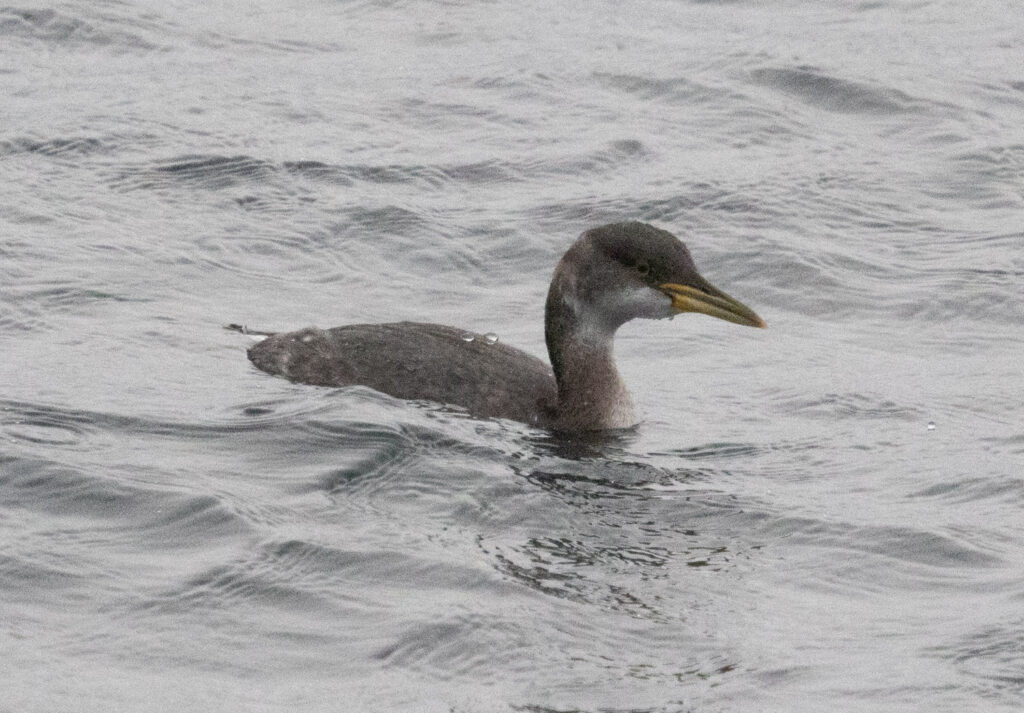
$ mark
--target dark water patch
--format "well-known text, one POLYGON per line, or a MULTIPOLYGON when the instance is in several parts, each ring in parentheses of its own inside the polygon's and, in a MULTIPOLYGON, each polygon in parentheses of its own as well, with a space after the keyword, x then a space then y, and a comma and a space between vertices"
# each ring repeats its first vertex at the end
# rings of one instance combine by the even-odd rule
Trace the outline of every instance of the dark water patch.
POLYGON ((981 167, 987 172, 992 172, 993 178, 1018 178, 1024 174, 1024 144, 1011 144, 1003 145, 995 144, 980 149, 951 156, 951 160, 964 167, 981 167))
MULTIPOLYGON (((295 219, 297 203, 303 213, 311 211, 307 204, 314 203, 321 198, 317 184, 326 183, 332 188, 351 185, 359 171, 315 162, 275 162, 243 154, 230 156, 197 154, 181 156, 142 164, 124 165, 109 172, 106 183, 117 192, 151 191, 163 193, 179 190, 225 193, 239 209, 256 213, 275 213, 295 219)), ((252 225, 246 227, 246 237, 253 233, 252 225)))
POLYGON ((669 78, 656 78, 630 74, 616 74, 600 72, 593 75, 598 83, 612 90, 646 101, 669 104, 674 104, 690 108, 705 102, 718 101, 735 96, 731 91, 713 87, 683 77, 669 78))
POLYGON ((868 260, 866 256, 851 256, 843 253, 841 248, 834 249, 821 248, 810 252, 792 248, 776 250, 769 258, 762 258, 759 264, 765 267, 757 276, 761 291, 768 286, 775 295, 768 293, 766 298, 785 308, 806 316, 827 317, 831 322, 842 318, 854 320, 877 305, 863 297, 876 284, 890 284, 896 269, 879 258, 868 260))
POLYGON ((465 36, 463 32, 446 31, 435 32, 418 34, 415 40, 417 44, 424 46, 440 48, 445 47, 453 48, 465 43, 465 36))
MULTIPOLYGON (((614 173, 649 156, 649 150, 638 140, 625 138, 616 140, 582 154, 516 161, 495 158, 463 163, 427 165, 405 164, 330 164, 318 161, 295 161, 273 162, 247 155, 186 155, 145 165, 128 166, 116 171, 108 181, 111 187, 123 191, 172 189, 178 187, 215 191, 248 188, 251 192, 235 197, 236 204, 243 208, 259 208, 268 198, 268 192, 282 192, 314 200, 315 196, 305 196, 318 184, 325 184, 333 188, 365 184, 378 186, 401 185, 429 192, 449 190, 454 185, 504 185, 536 180, 551 175, 571 177, 574 182, 588 176, 614 173)), ((33 150, 53 152, 60 150, 60 143, 48 142, 33 150)), ((8 141, 7 151, 28 150, 8 141)))
POLYGON ((927 414, 916 406, 905 405, 883 398, 860 393, 827 393, 816 397, 791 401, 787 407, 788 413, 830 419, 864 419, 875 421, 892 419, 913 422, 922 420, 927 414))
POLYGON ((716 462, 724 459, 735 458, 746 458, 755 457, 763 452, 763 447, 751 444, 741 443, 712 443, 689 447, 652 452, 651 456, 663 456, 678 457, 690 460, 712 460, 716 462))
POLYGON ((245 533, 247 528, 241 519, 216 498, 206 495, 185 496, 170 490, 129 481, 129 474, 95 474, 37 458, 3 458, 0 482, 7 504, 39 514, 46 513, 52 518, 50 527, 77 533, 84 537, 95 538, 106 532, 105 538, 125 539, 137 544, 142 541, 164 548, 186 548, 245 533))
POLYGON ((922 102, 899 90, 860 83, 830 75, 817 68, 803 66, 791 68, 764 68, 752 70, 750 76, 754 82, 797 97, 808 104, 833 112, 851 114, 873 114, 888 115, 918 110, 923 106, 922 102))
POLYGON ((105 287, 91 287, 79 284, 82 280, 59 283, 26 285, 18 289, 12 290, 12 309, 16 311, 11 317, 27 330, 32 324, 45 326, 53 329, 54 318, 64 314, 86 314, 94 312, 99 306, 112 303, 144 303, 151 302, 152 298, 113 291, 105 287))
MULTIPOLYGON (((1005 565, 1002 559, 947 534, 935 531, 907 527, 858 525, 793 518, 777 518, 768 530, 778 536, 785 534, 788 543, 823 549, 836 561, 836 572, 841 579, 851 575, 859 577, 866 566, 879 573, 877 585, 880 589, 892 587, 903 581, 904 586, 927 588, 947 585, 951 577, 960 577, 965 569, 992 570, 1005 565), (853 553, 859 553, 876 563, 863 562, 854 564, 853 553)), ((823 574, 822 582, 828 578, 823 574)))
POLYGON ((103 441, 103 428, 97 424, 97 420, 88 412, 67 410, 43 405, 14 401, 0 400, 0 433, 11 443, 22 442, 28 446, 45 446, 75 449, 80 448, 96 449, 103 441))
POLYGON ((24 333, 45 331, 53 328, 51 317, 40 310, 29 310, 20 306, 0 306, 0 332, 8 335, 18 332, 24 333))
POLYGON ((59 555, 34 552, 20 546, 15 551, 0 555, 0 588, 12 602, 39 603, 41 596, 48 594, 56 594, 60 595, 73 590, 92 586, 95 573, 78 563, 70 553, 64 552, 59 555))
POLYGON ((470 614, 452 613, 441 616, 439 621, 423 623, 402 633, 396 639, 378 650, 374 655, 384 666, 401 670, 428 672, 438 680, 450 680, 473 675, 487 675, 517 664, 515 652, 527 643, 519 622, 470 614))
MULTIPOLYGON (((174 253, 175 265, 193 265, 204 271, 225 271, 251 279, 289 286, 304 284, 311 295, 321 291, 318 285, 342 282, 348 290, 363 282, 361 259, 365 261, 368 256, 336 240, 329 220, 312 221, 307 225, 302 224, 303 217, 296 217, 293 196, 276 189, 253 196, 230 198, 241 210, 254 214, 252 218, 242 218, 224 229, 207 232, 191 238, 189 249, 174 253), (282 219, 289 220, 287 225, 268 225, 282 219)), ((273 304, 273 298, 264 293, 256 299, 261 304, 273 304)), ((274 326, 262 323, 244 325, 257 331, 274 326)), ((301 318, 310 319, 311 315, 306 314, 301 318)), ((306 309, 296 304, 296 309, 306 309)))
POLYGON ((437 233, 438 228, 430 222, 428 218, 421 214, 398 206, 389 205, 373 209, 357 207, 348 212, 344 221, 331 226, 331 237, 337 239, 366 239, 370 236, 398 236, 425 239, 437 233))
POLYGON ((384 284, 415 284, 423 290, 432 291, 439 296, 451 290, 445 280, 438 280, 438 276, 451 276, 452 280, 465 286, 490 284, 489 270, 499 270, 505 275, 506 264, 488 264, 482 253, 495 242, 495 236, 484 234, 477 228, 457 225, 446 221, 446 217, 393 205, 374 207, 355 206, 339 211, 341 217, 333 220, 325 230, 310 235, 329 252, 348 276, 361 276, 371 288, 379 288, 384 284), (396 253, 403 256, 399 262, 395 260, 396 253), (401 270, 407 271, 408 278, 403 277, 401 270), (386 275, 386 283, 382 283, 382 275, 386 275))
POLYGON ((148 603, 145 607, 167 612, 197 612, 214 610, 261 609, 268 607, 284 612, 293 613, 299 611, 323 611, 328 600, 322 593, 303 586, 299 583, 281 578, 276 572, 273 563, 256 553, 255 557, 230 564, 213 567, 189 579, 180 590, 168 592, 148 603))
POLYGON ((192 550, 198 547, 205 549, 216 543, 248 536, 252 530, 249 520, 240 514, 221 497, 210 495, 186 496, 176 493, 165 493, 154 496, 162 501, 145 517, 132 526, 139 539, 154 543, 157 548, 173 550, 192 550))
POLYGON ((435 166, 388 164, 376 165, 362 165, 356 164, 339 167, 340 171, 354 181, 378 185, 401 184, 408 184, 430 189, 437 189, 447 185, 443 171, 435 166))
POLYGON ((253 51, 289 54, 304 54, 315 56, 338 52, 344 52, 351 48, 344 42, 321 41, 315 42, 308 39, 281 38, 275 39, 257 39, 236 34, 230 34, 207 30, 197 34, 193 33, 189 34, 188 41, 202 48, 228 52, 239 51, 253 51))
POLYGON ((50 404, 4 399, 0 399, 0 412, 4 426, 14 426, 23 423, 33 426, 38 425, 43 428, 52 427, 74 434, 75 442, 84 441, 89 435, 106 432, 129 432, 142 433, 147 431, 161 433, 176 432, 178 424, 103 412, 66 408, 50 404))
MULTIPOLYGON (((299 385, 294 397, 253 403, 243 407, 246 414, 242 419, 232 419, 212 429, 211 436, 222 431, 243 434, 260 434, 261 448, 253 454, 267 470, 306 461, 303 456, 311 452, 337 453, 354 463, 352 474, 357 474, 363 455, 372 458, 383 448, 387 453, 396 454, 410 442, 402 423, 394 423, 384 415, 392 407, 406 403, 363 387, 335 389, 312 389, 299 385), (383 415, 379 423, 365 418, 377 410, 383 415)), ((345 482, 346 467, 340 467, 310 487, 327 489, 345 482)))
POLYGON ((268 563, 273 563, 273 568, 282 579, 320 585, 328 589, 338 579, 372 578, 387 572, 395 573, 408 570, 413 563, 410 556, 399 553, 374 552, 356 549, 351 550, 322 543, 294 539, 285 541, 265 543, 261 546, 262 558, 268 563))
POLYGON ((506 161, 493 159, 478 162, 444 167, 442 169, 449 180, 456 184, 484 185, 493 184, 507 184, 522 180, 525 178, 519 168, 506 161))
POLYGON ((47 44, 74 48, 80 46, 99 46, 127 50, 154 50, 160 48, 140 35, 119 29, 120 21, 106 18, 93 17, 88 20, 68 13, 66 7, 60 10, 31 8, 0 8, 0 37, 14 37, 40 41, 47 44))
MULTIPOLYGON (((643 462, 614 459, 614 451, 605 450, 605 455, 583 455, 570 443, 558 449, 561 457, 556 461, 543 460, 540 464, 513 464, 513 470, 532 483, 552 492, 569 494, 574 497, 595 498, 644 497, 638 492, 652 484, 673 484, 686 475, 643 462)), ((591 446, 591 452, 603 449, 591 446)))
POLYGON ((623 459, 628 456, 630 446, 636 439, 636 430, 632 428, 608 431, 575 433, 571 434, 542 430, 536 430, 525 435, 525 439, 537 455, 555 457, 560 465, 563 461, 571 462, 600 460, 606 458, 623 459))
POLYGON ((976 629, 953 644, 934 647, 928 650, 927 654, 947 662, 967 676, 972 686, 979 689, 979 696, 994 704, 1001 704, 1018 708, 1024 705, 1024 633, 1024 621, 1018 617, 1002 620, 999 624, 976 629))
MULTIPOLYGON (((209 567, 148 601, 143 607, 169 612, 202 610, 255 609, 270 606, 290 617, 305 610, 318 616, 334 616, 386 606, 393 597, 403 601, 409 589, 425 593, 448 590, 454 586, 470 589, 494 578, 485 571, 423 557, 421 553, 375 548, 372 530, 354 522, 352 528, 362 534, 354 540, 327 543, 303 539, 273 540, 231 556, 230 561, 209 567)), ((364 519, 372 516, 360 513, 364 519)))
POLYGON ((68 157, 75 158, 85 156, 110 154, 119 147, 119 143, 106 139, 84 136, 48 139, 39 139, 24 137, 0 140, 0 157, 19 154, 36 154, 51 157, 68 157))
POLYGON ((577 473, 534 468, 522 474, 527 481, 552 493, 569 495, 574 499, 579 497, 594 498, 628 497, 632 495, 630 486, 603 477, 595 476, 588 473, 577 473))
MULTIPOLYGON (((1009 288, 1019 285, 1021 280, 1024 276, 1024 262, 1021 267, 993 268, 972 268, 964 267, 954 270, 955 274, 962 276, 965 281, 974 282, 979 282, 997 287, 1004 287, 1009 288)), ((941 274, 946 271, 938 271, 932 270, 930 274, 941 274)))
POLYGON ((1011 454, 1024 454, 1024 433, 1021 433, 1005 437, 997 438, 986 438, 982 440, 993 452, 1003 452, 1011 454))
POLYGON ((269 179, 277 172, 272 163, 239 154, 238 156, 187 156, 157 165, 152 169, 155 174, 168 176, 168 180, 213 190, 224 188, 242 183, 261 183, 269 179))
POLYGON ((674 553, 664 546, 634 544, 623 547, 610 547, 596 539, 589 542, 582 540, 563 537, 543 537, 531 540, 529 544, 534 554, 544 553, 544 559, 549 565, 584 566, 600 565, 648 567, 663 567, 670 562, 674 553))
POLYGON ((981 210, 1024 210, 1024 192, 1020 189, 1024 180, 1024 144, 990 145, 983 148, 946 157, 942 171, 920 187, 923 194, 943 201, 965 202, 981 210))
POLYGON ((272 164, 247 156, 207 156, 191 155, 145 165, 127 167, 115 173, 109 181, 110 187, 120 191, 158 191, 181 187, 208 190, 220 190, 237 187, 265 186, 276 172, 272 164))
MULTIPOLYGON (((291 398, 260 401, 239 406, 237 414, 231 412, 201 420, 190 417, 179 420, 142 415, 64 408, 47 404, 0 399, 0 422, 6 426, 28 425, 55 429, 55 439, 68 440, 70 445, 79 444, 84 448, 90 438, 99 436, 101 445, 114 434, 133 437, 151 437, 176 442, 226 441, 236 448, 240 442, 256 447, 265 444, 274 448, 282 448, 289 443, 296 443, 296 448, 310 448, 330 445, 349 428, 347 424, 335 422, 332 417, 347 396, 341 389, 298 389, 304 398, 291 398), (258 435, 261 439, 249 444, 244 439, 258 435)), ((357 386, 362 408, 378 408, 405 403, 357 386)), ((358 442, 362 436, 356 419, 352 432, 353 442, 358 442)), ((387 425, 373 424, 369 428, 389 429, 387 425)), ((283 451, 286 458, 291 452, 283 451)))
MULTIPOLYGON (((365 587, 376 589, 384 596, 404 599, 405 590, 418 590, 426 595, 454 589, 469 592, 501 587, 490 572, 480 567, 472 567, 448 559, 442 551, 438 560, 423 552, 376 549, 366 540, 331 543, 290 540, 263 545, 262 551, 267 571, 272 571, 274 577, 336 601, 343 605, 361 601, 367 594, 365 587)), ((384 602, 368 600, 366 604, 380 604, 384 602)))
MULTIPOLYGON (((989 250, 995 259, 1006 260, 1008 255, 1014 265, 1020 264, 1020 259, 1014 250, 1024 238, 1024 231, 1011 229, 1007 231, 960 231, 956 232, 942 231, 933 242, 928 245, 928 254, 939 258, 964 256, 964 247, 969 247, 971 255, 987 255, 989 250)), ((956 269, 963 266, 954 266, 950 269, 956 269)))
POLYGON ((651 583, 669 580, 678 581, 707 574, 721 575, 735 569, 738 562, 749 560, 761 546, 743 539, 749 535, 741 529, 747 518, 734 510, 711 512, 697 498, 680 496, 667 501, 648 494, 649 508, 627 513, 610 509, 592 509, 576 514, 577 525, 571 533, 555 529, 514 542, 509 537, 481 539, 481 549, 498 573, 539 593, 650 622, 677 622, 679 614, 669 601, 657 595, 658 585, 651 583))
MULTIPOLYGON (((750 195, 722 193, 707 200, 702 201, 697 207, 701 212, 723 213, 729 216, 744 217, 749 217, 763 224, 767 224, 778 218, 780 211, 776 208, 765 203, 762 199, 750 195)), ((648 206, 643 206, 644 210, 649 210, 648 206)))
POLYGON ((296 475, 288 489, 297 494, 326 493, 336 502, 364 502, 383 493, 400 505, 405 499, 445 497, 453 488, 477 476, 481 470, 500 468, 509 455, 505 424, 472 420, 464 412, 453 412, 438 404, 406 402, 362 387, 325 390, 310 394, 297 409, 290 401, 280 402, 287 408, 249 409, 254 415, 246 432, 260 435, 259 448, 251 454, 260 472, 296 475))
POLYGON ((410 184, 433 188, 438 188, 451 183, 486 184, 511 182, 519 179, 518 171, 514 165, 502 160, 492 159, 466 164, 440 165, 436 167, 424 167, 396 165, 333 165, 315 161, 285 162, 283 167, 291 173, 315 181, 320 181, 341 186, 351 186, 361 182, 376 184, 410 184))
POLYGON ((303 161, 285 161, 282 165, 287 172, 310 180, 321 181, 335 185, 345 187, 353 185, 353 180, 341 167, 314 160, 307 160, 303 161))
POLYGON ((35 445, 50 446, 76 446, 89 437, 89 431, 67 418, 52 414, 20 414, 14 418, 7 418, 6 415, 0 422, 3 436, 12 441, 21 441, 35 445))
MULTIPOLYGON (((489 553, 493 560, 496 571, 514 581, 542 594, 583 604, 592 603, 605 605, 609 608, 615 608, 619 599, 615 587, 599 580, 590 578, 570 568, 564 570, 545 564, 543 557, 533 552, 533 543, 528 542, 523 545, 506 551, 495 545, 489 546, 489 553)), ((638 602, 636 609, 652 609, 638 602)))
POLYGON ((989 477, 985 478, 965 476, 959 476, 954 480, 934 484, 908 495, 909 498, 931 500, 961 504, 986 500, 995 500, 1001 503, 1024 505, 1024 479, 1008 475, 1000 478, 989 477))
POLYGON ((266 44, 269 48, 284 52, 304 53, 317 56, 327 53, 348 52, 351 48, 347 43, 325 41, 313 42, 306 39, 282 38, 266 44))
MULTIPOLYGON (((35 228, 51 225, 56 222, 56 217, 50 214, 38 212, 29 208, 24 205, 8 205, 0 209, 3 218, 13 225, 20 225, 35 228)), ((5 257, 5 251, 0 247, 0 257, 5 257)))
POLYGON ((396 641, 379 650, 376 655, 386 666, 396 669, 430 673, 435 680, 449 681, 455 678, 467 676, 482 667, 492 667, 509 658, 511 642, 517 638, 514 628, 508 624, 492 620, 485 621, 478 617, 452 615, 441 621, 423 624, 412 631, 406 632, 396 641), (495 653, 488 657, 484 652, 489 650, 495 653), (503 647, 497 642, 504 641, 503 647))
MULTIPOLYGON (((455 165, 451 167, 395 164, 368 165, 358 164, 338 165, 315 161, 286 161, 278 163, 246 155, 225 156, 217 155, 187 155, 151 164, 125 168, 111 180, 111 186, 121 190, 150 190, 180 186, 215 191, 241 187, 259 189, 264 192, 271 187, 297 189, 292 183, 297 179, 339 187, 348 187, 361 183, 384 186, 393 184, 413 186, 423 190, 437 190, 470 176, 485 178, 489 172, 501 172, 500 166, 492 169, 486 164, 455 165)), ((260 199, 257 195, 241 197, 248 201, 260 199)), ((487 180, 499 180, 497 176, 487 180)))
POLYGON ((482 76, 478 73, 466 75, 451 79, 449 86, 459 86, 474 90, 489 90, 499 92, 505 96, 512 97, 520 101, 537 99, 538 97, 549 98, 557 97, 561 87, 558 81, 545 71, 534 71, 516 70, 504 74, 488 75, 482 76))
POLYGON ((243 209, 249 209, 255 211, 265 212, 273 207, 276 202, 258 196, 250 195, 237 197, 233 199, 237 206, 243 209))
POLYGON ((970 321, 975 324, 992 324, 1002 326, 1024 322, 1024 303, 1012 300, 1024 271, 1016 269, 1003 269, 938 268, 918 270, 906 293, 890 311, 906 322, 924 321, 942 324, 970 321))
MULTIPOLYGON (((400 477, 403 467, 416 459, 413 439, 397 428, 388 428, 379 424, 350 422, 338 429, 332 429, 331 445, 344 452, 344 464, 333 468, 319 479, 317 487, 329 492, 336 492, 340 490, 365 489, 371 481, 385 479, 396 474, 400 477)), ((378 487, 380 483, 374 483, 374 487, 378 487)))
MULTIPOLYGON (((644 221, 687 225, 692 224, 697 216, 704 211, 753 216, 772 212, 771 206, 759 205, 758 201, 733 193, 727 187, 705 182, 677 184, 676 189, 667 197, 639 197, 632 199, 635 213, 644 221)), ((685 242, 686 230, 679 231, 685 242)))
MULTIPOLYGON (((748 560, 761 547, 754 540, 770 531, 771 519, 759 504, 743 502, 733 495, 696 487, 690 473, 671 472, 645 464, 587 460, 530 469, 523 477, 549 498, 528 491, 506 494, 500 506, 514 511, 530 501, 530 515, 518 523, 512 518, 507 526, 515 533, 530 533, 520 540, 503 529, 481 539, 480 547, 499 573, 544 594, 652 621, 667 621, 675 617, 656 599, 652 599, 644 582, 687 576, 682 571, 728 572, 741 560, 748 560)), ((713 479, 713 473, 696 475, 713 479)))
POLYGON ((443 102, 418 98, 404 98, 398 102, 397 106, 386 111, 404 123, 409 122, 419 124, 425 129, 450 131, 456 123, 463 132, 474 126, 494 126, 506 128, 536 129, 539 121, 519 115, 515 115, 476 103, 443 102))
MULTIPOLYGON (((470 87, 474 89, 493 90, 502 90, 519 89, 526 85, 522 77, 513 75, 504 74, 490 76, 468 75, 462 76, 451 83, 470 87)), ((545 75, 534 75, 542 77, 545 75)))
POLYGON ((566 226, 584 227, 632 219, 658 223, 664 226, 677 225, 674 231, 685 239, 686 232, 677 226, 692 224, 694 211, 706 204, 727 199, 729 193, 724 189, 708 183, 697 182, 678 184, 669 196, 662 197, 623 195, 612 198, 560 199, 555 202, 541 202, 526 211, 528 222, 550 231, 564 231, 566 226))
POLYGON ((349 182, 361 182, 373 184, 407 184, 430 190, 442 190, 454 185, 502 185, 536 180, 541 177, 553 175, 569 176, 576 180, 584 176, 604 174, 621 170, 625 167, 648 156, 648 151, 640 141, 633 139, 619 139, 580 155, 558 156, 535 160, 514 160, 493 158, 474 162, 423 166, 411 165, 362 165, 318 166, 297 171, 307 176, 338 183, 349 182))
POLYGON ((629 166, 644 160, 650 153, 641 141, 634 139, 619 139, 594 149, 583 155, 542 160, 524 168, 524 173, 532 178, 549 174, 568 176, 574 181, 586 176, 596 176, 616 173, 627 170, 629 166))

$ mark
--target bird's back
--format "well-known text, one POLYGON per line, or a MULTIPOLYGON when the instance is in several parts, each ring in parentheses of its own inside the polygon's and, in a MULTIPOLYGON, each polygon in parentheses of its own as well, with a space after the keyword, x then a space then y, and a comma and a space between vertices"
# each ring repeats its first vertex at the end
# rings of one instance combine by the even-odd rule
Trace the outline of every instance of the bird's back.
POLYGON ((400 322, 396 323, 350 325, 324 330, 312 327, 294 332, 273 334, 248 349, 249 359, 261 370, 298 382, 325 386, 364 385, 398 398, 430 400, 465 407, 473 416, 506 418, 543 425, 549 421, 557 400, 557 387, 551 369, 541 361, 519 350, 466 331, 447 326, 427 323, 400 322))

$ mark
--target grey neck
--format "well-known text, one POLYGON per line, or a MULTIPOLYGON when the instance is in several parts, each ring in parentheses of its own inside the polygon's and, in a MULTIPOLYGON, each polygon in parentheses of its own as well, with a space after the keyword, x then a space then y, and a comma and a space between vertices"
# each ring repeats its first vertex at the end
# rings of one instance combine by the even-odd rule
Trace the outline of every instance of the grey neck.
POLYGON ((569 293, 557 289, 557 280, 549 293, 545 311, 545 327, 547 346, 558 388, 557 412, 554 427, 566 430, 589 430, 630 427, 636 423, 632 401, 615 365, 613 355, 613 339, 617 326, 600 324, 594 315, 589 315, 569 293))

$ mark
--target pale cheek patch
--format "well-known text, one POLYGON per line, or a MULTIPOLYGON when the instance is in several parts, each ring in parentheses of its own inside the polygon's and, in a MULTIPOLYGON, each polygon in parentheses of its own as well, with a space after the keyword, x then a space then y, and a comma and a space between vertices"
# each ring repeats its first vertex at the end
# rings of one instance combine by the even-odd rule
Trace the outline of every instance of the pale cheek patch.
POLYGON ((608 303, 605 307, 609 312, 617 315, 624 321, 633 318, 642 318, 657 319, 671 317, 674 313, 671 298, 659 291, 645 287, 634 287, 614 292, 605 297, 608 303))
POLYGON ((630 287, 600 294, 599 299, 594 303, 585 302, 567 293, 562 296, 563 305, 575 315, 576 329, 580 338, 589 343, 600 344, 610 343, 617 328, 627 321, 636 318, 658 319, 671 317, 674 313, 671 298, 657 290, 644 287, 630 287))

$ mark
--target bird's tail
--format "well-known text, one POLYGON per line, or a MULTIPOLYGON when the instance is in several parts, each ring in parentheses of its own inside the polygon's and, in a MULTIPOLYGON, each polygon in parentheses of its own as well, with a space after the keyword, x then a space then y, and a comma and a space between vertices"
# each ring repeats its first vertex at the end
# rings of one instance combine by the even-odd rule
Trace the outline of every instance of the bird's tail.
POLYGON ((224 326, 224 328, 230 331, 235 331, 258 340, 271 336, 276 333, 268 331, 251 329, 244 325, 233 323, 224 326))

